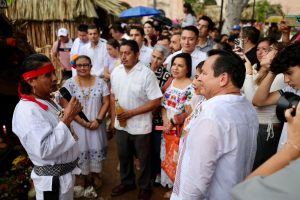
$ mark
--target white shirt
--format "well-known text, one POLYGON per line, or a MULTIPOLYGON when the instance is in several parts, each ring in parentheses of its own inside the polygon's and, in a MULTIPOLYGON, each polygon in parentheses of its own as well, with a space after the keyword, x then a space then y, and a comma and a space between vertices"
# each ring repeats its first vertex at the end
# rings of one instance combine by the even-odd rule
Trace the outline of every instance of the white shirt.
MULTIPOLYGON (((86 43, 82 42, 79 38, 76 38, 73 43, 70 54, 70 60, 72 60, 72 57, 75 55, 80 53, 80 49, 86 44, 90 42, 88 40, 86 43)), ((72 75, 73 77, 77 74, 76 69, 72 68, 72 75)))
MULTIPOLYGON (((287 133, 288 124, 285 122, 282 130, 280 139, 278 145, 278 149, 276 150, 280 150, 287 141, 287 137, 288 131, 287 133)), ((289 86, 287 86, 281 90, 284 92, 291 92, 299 96, 300 96, 300 90, 296 90, 289 86)))
POLYGON ((121 38, 123 39, 130 40, 131 39, 129 35, 126 33, 124 33, 121 38))
MULTIPOLYGON (((276 110, 276 105, 272 105, 268 106, 260 107, 255 107, 259 121, 260 124, 267 124, 271 126, 274 123, 280 123, 280 122, 277 118, 275 110, 276 110)), ((246 97, 251 103, 258 86, 255 81, 256 81, 258 74, 252 75, 246 74, 245 81, 243 86, 243 90, 246 97)), ((271 86, 270 91, 271 92, 279 90, 285 87, 283 74, 278 74, 275 78, 271 86)))
MULTIPOLYGON (((112 92, 119 103, 122 107, 126 110, 134 109, 143 105, 149 101, 162 97, 162 94, 155 75, 152 70, 145 66, 139 61, 128 74, 122 64, 114 69, 111 75, 111 80, 112 92)), ((124 130, 133 135, 146 134, 150 133, 152 130, 152 113, 151 111, 133 117, 127 120, 127 126, 124 128, 120 127, 119 123, 117 119, 115 121, 115 128, 120 130, 124 130)))
MULTIPOLYGON (((48 111, 45 111, 35 103, 30 101, 20 100, 14 111, 12 122, 12 127, 13 131, 18 137, 22 145, 25 149, 30 159, 34 165, 41 166, 67 163, 76 160, 79 155, 79 149, 78 145, 67 126, 59 120, 58 116, 55 114, 57 110, 45 101, 40 99, 36 99, 39 101, 47 105, 48 105, 48 111)), ((35 188, 41 191, 52 191, 52 176, 38 176, 33 170, 31 175, 35 188)), ((65 192, 73 188, 73 181, 74 177, 73 173, 77 173, 80 172, 79 168, 75 168, 72 173, 68 173, 59 177, 61 193, 67 193, 65 192)))
POLYGON ((154 51, 150 48, 144 45, 140 48, 140 50, 139 61, 145 65, 146 66, 148 66, 151 61, 152 51, 154 51))
MULTIPOLYGON (((194 77, 196 73, 196 66, 202 61, 207 59, 207 54, 195 48, 191 55, 192 61, 192 74, 190 78, 194 78, 194 77)), ((167 70, 170 71, 171 71, 171 66, 172 58, 176 55, 180 53, 183 53, 183 51, 182 49, 168 56, 164 63, 164 65, 167 65, 167 70)))
POLYGON ((99 41, 95 48, 92 47, 90 42, 82 47, 79 54, 88 56, 91 58, 92 64, 91 74, 99 77, 103 75, 104 67, 104 60, 108 55, 106 48, 106 41, 99 38, 99 41))
POLYGON ((186 14, 182 22, 181 26, 182 28, 188 26, 197 26, 197 22, 196 17, 189 13, 187 14, 186 14))
POLYGON ((258 122, 254 108, 244 96, 232 95, 229 94, 216 96, 206 101, 202 102, 202 107, 201 111, 191 127, 186 140, 182 148, 177 168, 177 172, 172 195, 170 200, 197 200, 201 199, 222 200, 231 200, 230 192, 233 186, 243 180, 251 171, 256 151, 256 147, 258 127, 258 122))

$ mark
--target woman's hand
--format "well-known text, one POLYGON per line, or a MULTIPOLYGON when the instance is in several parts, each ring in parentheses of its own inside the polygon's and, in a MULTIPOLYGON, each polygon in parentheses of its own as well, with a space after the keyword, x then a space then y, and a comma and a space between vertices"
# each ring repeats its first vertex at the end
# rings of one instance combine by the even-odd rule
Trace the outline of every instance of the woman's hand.
POLYGON ((245 63, 246 74, 251 75, 253 74, 252 66, 250 61, 249 60, 246 55, 244 55, 245 63))
POLYGON ((98 121, 97 120, 93 120, 92 122, 91 120, 89 127, 88 128, 92 130, 93 130, 97 129, 100 125, 98 121))
POLYGON ((163 120, 163 132, 165 133, 169 133, 173 128, 173 126, 171 122, 166 118, 164 119, 163 120))

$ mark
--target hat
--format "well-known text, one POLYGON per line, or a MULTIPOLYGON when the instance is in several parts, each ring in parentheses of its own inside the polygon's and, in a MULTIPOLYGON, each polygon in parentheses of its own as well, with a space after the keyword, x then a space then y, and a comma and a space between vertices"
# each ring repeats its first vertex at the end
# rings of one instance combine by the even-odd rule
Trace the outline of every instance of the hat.
POLYGON ((241 30, 241 26, 237 24, 233 26, 232 29, 233 30, 241 30))
POLYGON ((58 31, 57 35, 60 36, 67 36, 68 34, 68 30, 65 28, 60 28, 58 31))

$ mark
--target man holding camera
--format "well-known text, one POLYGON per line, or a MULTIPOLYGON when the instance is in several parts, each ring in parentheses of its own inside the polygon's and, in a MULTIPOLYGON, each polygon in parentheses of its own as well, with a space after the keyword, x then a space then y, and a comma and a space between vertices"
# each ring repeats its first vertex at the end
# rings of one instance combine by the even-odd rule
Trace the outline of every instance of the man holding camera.
MULTIPOLYGON (((300 43, 298 42, 287 47, 276 56, 273 61, 271 65, 270 71, 265 78, 261 83, 257 90, 255 95, 253 99, 253 104, 256 106, 264 106, 273 105, 277 104, 282 94, 286 92, 290 92, 300 96, 300 56, 299 58, 300 52, 300 43), (280 73, 284 73, 284 81, 289 85, 282 89, 278 91, 270 92, 270 88, 275 77, 280 73)), ((281 149, 282 145, 286 143, 287 139, 287 125, 285 122, 282 132, 278 147, 278 149, 281 149)))
POLYGON ((300 193, 299 188, 300 176, 299 172, 300 164, 300 116, 300 104, 296 107, 290 108, 285 111, 285 117, 287 121, 288 125, 288 142, 283 146, 281 150, 263 164, 257 169, 248 176, 245 181, 235 186, 232 192, 232 200, 261 200, 270 199, 274 200, 291 199, 299 199, 300 193), (296 116, 292 116, 292 112, 296 112, 296 116))

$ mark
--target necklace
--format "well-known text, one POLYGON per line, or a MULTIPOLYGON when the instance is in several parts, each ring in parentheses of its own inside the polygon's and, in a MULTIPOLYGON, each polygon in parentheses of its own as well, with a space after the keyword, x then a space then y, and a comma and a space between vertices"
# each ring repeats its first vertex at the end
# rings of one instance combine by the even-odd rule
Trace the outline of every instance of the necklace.
POLYGON ((53 111, 53 113, 59 117, 61 120, 64 114, 64 109, 59 107, 52 99, 48 99, 50 100, 45 100, 48 104, 49 106, 53 108, 54 111, 55 109, 55 114, 53 111))
MULTIPOLYGON (((85 101, 89 100, 91 92, 91 87, 88 87, 86 92, 84 88, 82 85, 81 81, 79 77, 77 77, 78 84, 80 88, 81 93, 82 93, 83 98, 85 101)), ((90 77, 88 81, 89 83, 90 81, 90 77)))
POLYGON ((81 92, 84 100, 86 101, 89 100, 90 96, 91 90, 89 87, 86 93, 85 91, 82 87, 81 89, 81 92))

